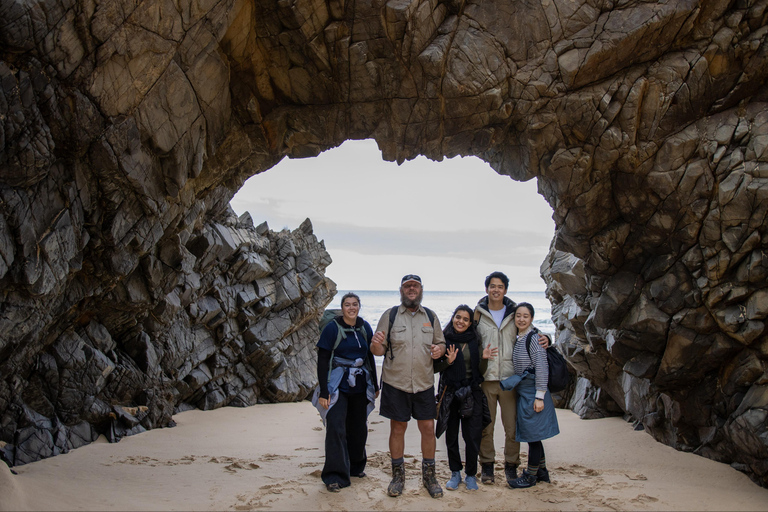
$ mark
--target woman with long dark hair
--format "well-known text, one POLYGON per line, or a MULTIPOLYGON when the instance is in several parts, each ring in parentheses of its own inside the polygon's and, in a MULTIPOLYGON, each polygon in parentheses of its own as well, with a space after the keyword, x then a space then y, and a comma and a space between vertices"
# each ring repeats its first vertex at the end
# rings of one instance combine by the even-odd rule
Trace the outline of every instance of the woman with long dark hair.
POLYGON ((351 292, 344 295, 341 300, 342 313, 326 325, 317 344, 318 352, 318 385, 312 401, 320 413, 326 427, 325 452, 325 461, 321 477, 328 491, 337 492, 351 484, 350 476, 364 477, 367 458, 365 447, 368 433, 367 417, 374 408, 374 401, 378 394, 375 360, 368 347, 373 334, 370 324, 358 316, 361 305, 359 297, 351 292))
POLYGON ((480 350, 480 339, 472 321, 473 311, 468 305, 459 305, 454 312, 451 321, 444 329, 446 344, 446 356, 435 364, 435 369, 441 373, 438 389, 439 405, 436 432, 438 438, 444 431, 448 455, 451 477, 446 484, 447 490, 456 490, 462 481, 461 470, 466 469, 465 485, 468 490, 478 490, 476 477, 478 465, 479 447, 483 429, 490 420, 490 414, 485 396, 480 386, 488 359, 497 356, 497 349, 480 350), (460 427, 465 444, 465 464, 462 465, 458 436, 460 427))

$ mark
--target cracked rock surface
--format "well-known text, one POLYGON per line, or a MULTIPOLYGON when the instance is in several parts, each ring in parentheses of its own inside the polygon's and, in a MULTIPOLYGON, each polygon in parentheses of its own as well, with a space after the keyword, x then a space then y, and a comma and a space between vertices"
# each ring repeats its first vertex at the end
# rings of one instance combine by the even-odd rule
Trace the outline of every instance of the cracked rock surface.
POLYGON ((502 0, 266 0, 156 1, 0 0, 0 438, 4 460, 20 463, 59 453, 106 433, 114 438, 170 423, 173 410, 303 399, 312 385, 317 321, 336 288, 323 274, 331 259, 307 222, 293 232, 276 233, 232 214, 227 202, 247 177, 270 168, 285 157, 312 157, 349 139, 375 138, 385 159, 400 162, 422 155, 435 159, 474 154, 515 180, 538 178, 539 190, 553 208, 557 231, 543 271, 561 346, 580 376, 570 405, 584 416, 621 409, 662 442, 734 465, 762 484, 768 484, 768 285, 768 87, 768 1, 502 0))

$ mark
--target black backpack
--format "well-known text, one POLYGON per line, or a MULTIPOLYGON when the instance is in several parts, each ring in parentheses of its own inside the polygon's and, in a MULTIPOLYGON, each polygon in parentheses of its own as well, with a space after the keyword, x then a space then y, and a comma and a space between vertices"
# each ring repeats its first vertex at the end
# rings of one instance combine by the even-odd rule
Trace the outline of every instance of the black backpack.
MULTIPOLYGON (((396 306, 390 309, 389 318, 389 322, 387 334, 387 345, 384 356, 386 359, 388 351, 390 354, 390 360, 394 359, 392 352, 390 339, 390 335, 395 318, 399 309, 399 306, 396 306)), ((434 321, 435 315, 433 311, 428 308, 422 306, 426 312, 431 325, 434 325, 434 321)))
MULTIPOLYGON (((566 361, 562 354, 551 344, 546 350, 548 366, 548 390, 553 393, 564 390, 567 386, 570 380, 570 375, 566 361)), ((528 335, 529 340, 526 344, 529 357, 532 360, 530 348, 530 339, 535 339, 538 343, 538 336, 528 335)), ((532 334, 538 334, 538 330, 534 330, 532 334)))

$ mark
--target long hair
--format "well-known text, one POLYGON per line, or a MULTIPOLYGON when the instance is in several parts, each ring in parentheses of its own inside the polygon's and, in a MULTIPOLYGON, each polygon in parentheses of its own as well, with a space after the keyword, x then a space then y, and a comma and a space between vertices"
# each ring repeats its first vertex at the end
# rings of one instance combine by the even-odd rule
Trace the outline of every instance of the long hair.
POLYGON ((470 320, 470 324, 466 332, 475 331, 475 326, 473 320, 474 310, 469 306, 465 304, 460 304, 455 310, 451 316, 450 320, 447 324, 443 330, 445 334, 455 334, 456 332, 453 326, 453 319, 459 311, 464 311, 468 313, 470 320))

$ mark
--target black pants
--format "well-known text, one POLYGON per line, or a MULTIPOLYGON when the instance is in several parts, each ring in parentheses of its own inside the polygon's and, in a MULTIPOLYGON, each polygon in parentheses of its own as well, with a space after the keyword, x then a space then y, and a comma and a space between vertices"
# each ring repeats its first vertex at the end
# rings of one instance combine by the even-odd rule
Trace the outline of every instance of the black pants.
POLYGON ((482 436, 482 389, 473 389, 474 407, 471 417, 461 418, 459 411, 459 403, 455 399, 450 405, 445 437, 449 462, 450 471, 459 471, 463 470, 459 446, 458 434, 460 425, 466 449, 466 474, 470 476, 476 476, 478 467, 478 459, 480 443, 482 436))
POLYGON ((328 412, 326 419, 325 462, 321 476, 323 481, 326 485, 337 483, 341 487, 350 486, 350 475, 356 476, 363 472, 366 466, 367 458, 365 447, 368 433, 367 422, 367 407, 368 401, 365 392, 352 394, 340 392, 338 400, 328 412))
POLYGON ((534 442, 528 442, 529 450, 528 465, 536 467, 540 466, 540 461, 544 456, 544 452, 543 443, 540 441, 536 441, 534 442))

